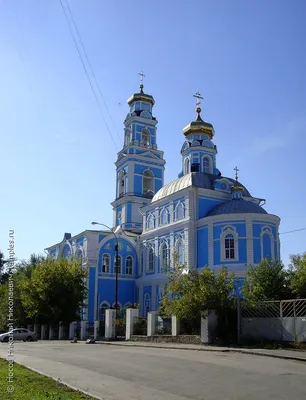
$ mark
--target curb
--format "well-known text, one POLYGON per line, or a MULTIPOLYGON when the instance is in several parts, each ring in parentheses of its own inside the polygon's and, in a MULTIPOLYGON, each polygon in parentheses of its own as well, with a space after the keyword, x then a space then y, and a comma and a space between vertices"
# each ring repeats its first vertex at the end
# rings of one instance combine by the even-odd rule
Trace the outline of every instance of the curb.
POLYGON ((291 360, 295 361, 306 362, 306 357, 302 357, 286 355, 282 355, 270 353, 254 351, 245 349, 237 349, 231 348, 225 349, 221 349, 215 348, 217 349, 205 348, 206 347, 201 348, 177 347, 165 346, 151 345, 141 344, 143 345, 131 344, 127 345, 125 344, 121 344, 109 342, 96 342, 96 344, 122 347, 155 348, 163 349, 178 350, 204 351, 211 352, 236 353, 252 355, 262 356, 281 359, 291 360))

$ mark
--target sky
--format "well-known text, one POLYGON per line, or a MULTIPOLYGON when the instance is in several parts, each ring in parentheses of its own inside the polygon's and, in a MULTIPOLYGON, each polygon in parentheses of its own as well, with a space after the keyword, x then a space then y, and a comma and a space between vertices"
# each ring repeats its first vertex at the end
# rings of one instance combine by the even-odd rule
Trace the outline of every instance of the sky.
MULTIPOLYGON (((239 167, 239 179, 255 197, 266 199, 265 210, 281 218, 280 231, 282 261, 288 266, 290 254, 306 252, 306 230, 285 234, 289 231, 306 227, 305 195, 306 145, 306 2, 302 0, 235 0, 143 1, 69 0, 69 5, 93 72, 93 77, 74 29, 74 33, 95 92, 95 99, 59 0, 0 0, 0 131, 1 145, 0 168, 2 191, 0 213, 0 249, 7 255, 9 229, 15 230, 15 250, 17 259, 28 259, 32 253, 43 254, 45 248, 61 241, 66 231, 74 235, 92 227, 90 223, 95 220, 112 226, 112 209, 110 205, 115 195, 115 157, 123 143, 123 122, 128 111, 127 99, 139 89, 139 72, 144 70, 144 90, 155 97, 154 115, 158 121, 157 142, 166 159, 165 184, 176 179, 181 169, 180 149, 184 139, 182 128, 195 118, 195 91, 202 93, 202 119, 215 125, 214 143, 218 146, 217 165, 224 176, 234 177, 233 167, 239 167)), ((68 12, 66 0, 61 0, 72 27, 72 19, 68 12)))

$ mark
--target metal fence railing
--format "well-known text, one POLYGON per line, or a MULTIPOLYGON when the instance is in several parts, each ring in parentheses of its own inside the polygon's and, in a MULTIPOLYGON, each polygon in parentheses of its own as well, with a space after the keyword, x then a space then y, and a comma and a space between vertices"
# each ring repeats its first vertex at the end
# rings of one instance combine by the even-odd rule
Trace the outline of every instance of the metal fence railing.
POLYGON ((133 321, 133 334, 136 335, 147 336, 147 318, 145 317, 135 317, 133 321))

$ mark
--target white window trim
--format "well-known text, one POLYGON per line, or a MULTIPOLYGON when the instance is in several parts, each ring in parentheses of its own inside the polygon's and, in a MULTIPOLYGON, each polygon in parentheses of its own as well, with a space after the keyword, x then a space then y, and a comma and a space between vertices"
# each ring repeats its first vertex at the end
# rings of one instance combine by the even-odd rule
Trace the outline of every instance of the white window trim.
MULTIPOLYGON (((120 272, 118 272, 118 275, 121 275, 122 273, 122 256, 120 255, 118 255, 118 259, 120 259, 120 272)), ((116 270, 117 266, 116 263, 117 259, 116 261, 116 256, 113 257, 115 257, 114 270, 114 274, 116 274, 116 270)))
POLYGON ((169 269, 170 265, 170 261, 169 246, 166 240, 164 240, 160 245, 160 269, 161 269, 165 266, 163 262, 163 249, 164 245, 166 245, 167 251, 167 266, 169 269))
POLYGON ((175 221, 181 220, 185 218, 185 206, 183 202, 180 201, 176 204, 174 213, 175 215, 175 221), (183 211, 183 215, 182 218, 178 218, 177 211, 179 206, 182 206, 183 211))
POLYGON ((153 230, 155 227, 155 217, 153 213, 149 213, 147 218, 146 225, 146 230, 153 230), (149 220, 152 216, 153 223, 153 227, 150 227, 149 224, 149 220))
POLYGON ((125 275, 130 276, 134 275, 133 274, 134 266, 134 261, 133 257, 129 255, 129 256, 126 257, 125 262, 125 275), (131 267, 131 274, 127 274, 126 272, 127 268, 127 260, 130 259, 131 259, 132 262, 131 267))
POLYGON ((163 226, 169 224, 169 212, 165 206, 160 212, 160 217, 159 222, 160 226, 163 226), (162 218, 165 212, 166 214, 167 219, 166 223, 164 223, 162 222, 162 218))
POLYGON ((275 258, 275 252, 274 243, 275 239, 271 229, 269 226, 263 226, 260 234, 261 252, 261 259, 265 258, 264 257, 263 252, 264 252, 263 245, 263 237, 265 234, 269 236, 270 236, 271 255, 272 260, 276 259, 275 258))
POLYGON ((146 271, 151 273, 155 271, 155 258, 154 247, 151 245, 149 245, 147 251, 147 269, 146 271), (150 250, 152 250, 153 254, 153 268, 151 269, 149 269, 150 261, 150 250))
POLYGON ((184 175, 188 175, 186 174, 190 173, 191 167, 191 163, 189 158, 187 156, 184 161, 184 175), (187 167, 188 165, 188 169, 187 167))
POLYGON ((212 172, 212 167, 213 163, 212 159, 209 155, 205 154, 202 158, 202 166, 203 172, 205 172, 204 169, 204 160, 207 159, 209 163, 209 172, 207 172, 211 174, 212 172))
POLYGON ((104 253, 102 254, 101 263, 101 269, 102 273, 110 273, 111 259, 111 255, 108 253, 104 253), (108 272, 104 272, 103 269, 103 258, 104 256, 108 256, 109 258, 109 270, 108 272))
POLYGON ((179 250, 178 252, 179 245, 181 245, 183 249, 183 263, 178 265, 181 267, 184 265, 185 265, 185 246, 183 238, 180 236, 176 239, 175 246, 176 252, 178 256, 178 263, 179 261, 179 250))
POLYGON ((149 190, 150 192, 151 190, 154 195, 154 188, 155 176, 153 172, 149 169, 147 167, 142 173, 142 192, 144 195, 148 194, 149 190), (152 188, 145 188, 145 179, 150 179, 152 183, 152 188), (145 176, 145 172, 149 172, 150 174, 150 176, 145 176))
POLYGON ((236 228, 232 226, 227 226, 222 229, 222 232, 220 236, 220 245, 221 249, 220 256, 220 261, 223 262, 232 262, 239 261, 239 246, 238 233, 236 232, 236 228), (234 246, 235 258, 226 258, 225 245, 225 237, 228 235, 232 235, 234 238, 234 246))

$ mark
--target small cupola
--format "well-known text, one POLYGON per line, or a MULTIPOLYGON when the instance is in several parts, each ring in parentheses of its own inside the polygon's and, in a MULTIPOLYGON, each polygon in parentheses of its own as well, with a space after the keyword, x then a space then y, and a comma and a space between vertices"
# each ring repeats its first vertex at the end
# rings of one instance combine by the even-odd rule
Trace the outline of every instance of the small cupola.
POLYGON ((244 189, 239 183, 238 180, 238 173, 239 169, 236 167, 234 168, 235 172, 235 182, 233 186, 231 187, 232 199, 242 199, 242 193, 244 189))
POLYGON ((200 103, 200 99, 204 98, 198 92, 193 96, 197 98, 196 109, 197 116, 196 117, 195 121, 193 121, 186 126, 183 130, 183 134, 186 136, 192 133, 193 134, 199 133, 206 134, 210 136, 210 140, 214 135, 214 130, 213 125, 207 122, 203 121, 200 114, 201 112, 200 103))

